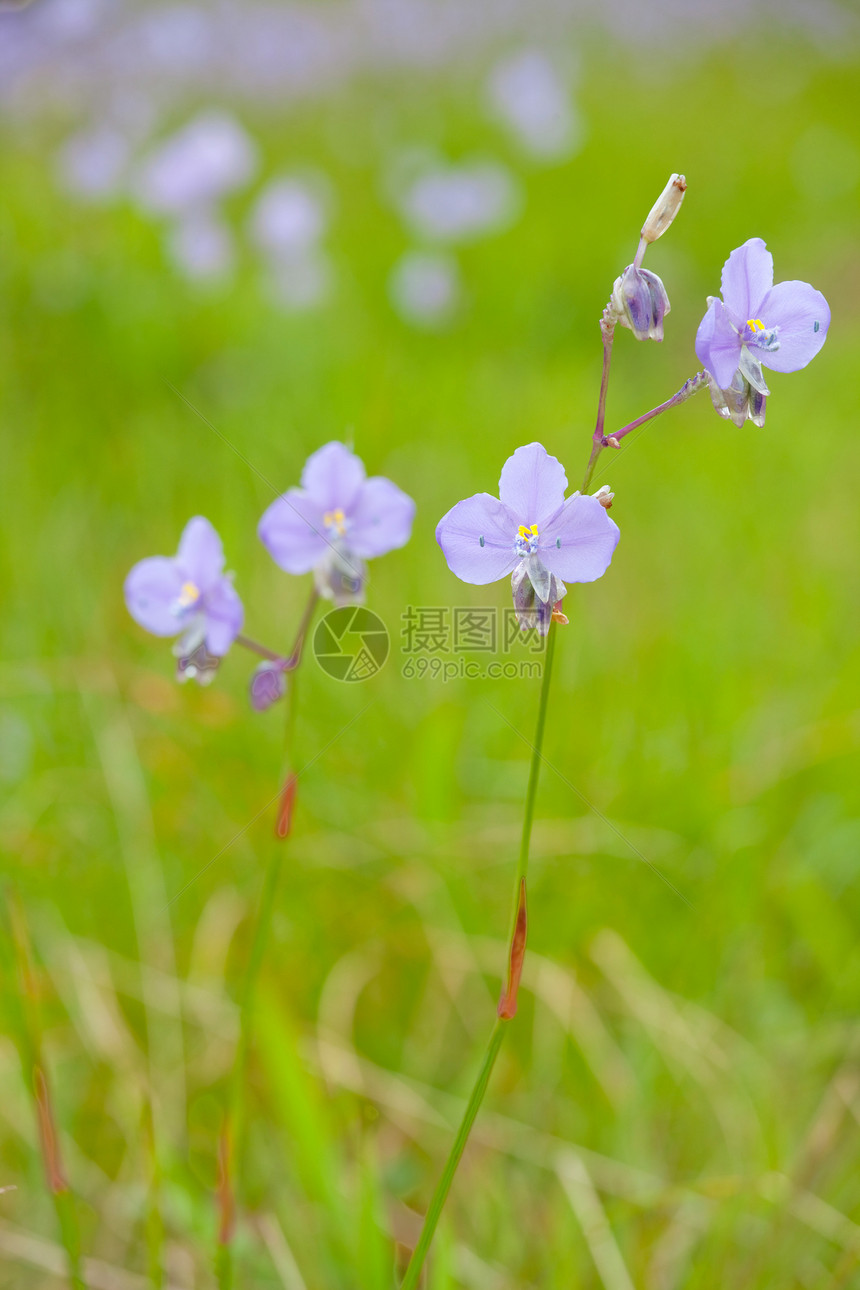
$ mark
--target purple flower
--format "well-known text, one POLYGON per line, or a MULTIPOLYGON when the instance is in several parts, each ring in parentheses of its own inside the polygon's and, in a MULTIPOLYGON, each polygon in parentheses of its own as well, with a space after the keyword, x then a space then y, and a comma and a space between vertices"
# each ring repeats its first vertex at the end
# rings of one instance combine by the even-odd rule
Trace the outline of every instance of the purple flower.
POLYGON ((517 449, 502 468, 498 499, 484 492, 456 504, 439 522, 435 535, 450 568, 462 581, 481 586, 511 574, 515 606, 522 626, 537 625, 543 635, 548 629, 553 607, 566 593, 563 579, 573 582, 591 582, 602 576, 608 566, 621 533, 598 498, 575 493, 565 500, 567 479, 562 465, 537 442, 517 449))
POLYGON ((742 425, 747 414, 760 425, 764 419, 764 399, 769 393, 761 371, 763 366, 778 372, 793 372, 806 366, 823 345, 830 322, 830 310, 822 294, 805 282, 791 281, 773 285, 773 260, 762 239, 754 237, 732 252, 722 271, 722 299, 709 297, 707 312, 699 327, 696 340, 696 354, 710 376, 715 405, 720 413, 742 425))
POLYGON ((147 630, 159 636, 180 636, 173 650, 179 661, 179 674, 183 678, 189 675, 200 678, 205 669, 213 670, 209 659, 225 655, 242 627, 244 615, 242 604, 229 576, 223 573, 224 559, 221 540, 208 520, 199 516, 190 520, 184 529, 176 557, 155 556, 142 560, 133 567, 126 579, 124 589, 126 604, 133 618, 147 630))
POLYGON ((201 113, 152 151, 139 165, 133 184, 135 195, 144 208, 156 214, 178 214, 196 207, 207 206, 250 181, 257 169, 258 151, 255 143, 233 117, 219 110, 201 113))
POLYGON ((363 463, 341 443, 330 441, 307 459, 301 478, 301 487, 290 489, 267 508, 258 525, 258 535, 277 564, 288 573, 301 574, 314 570, 318 592, 340 605, 361 600, 365 578, 364 561, 405 545, 410 536, 416 503, 389 480, 380 476, 366 478, 363 463))

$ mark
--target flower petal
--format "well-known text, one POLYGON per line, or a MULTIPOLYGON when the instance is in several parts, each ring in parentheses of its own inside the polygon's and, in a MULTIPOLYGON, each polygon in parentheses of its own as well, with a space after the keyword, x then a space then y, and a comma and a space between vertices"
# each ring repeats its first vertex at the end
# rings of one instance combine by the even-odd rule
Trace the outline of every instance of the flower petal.
POLYGON ((829 307, 823 295, 809 284, 801 281, 787 281, 774 286, 761 304, 761 316, 767 328, 778 327, 779 349, 759 355, 763 365, 778 372, 792 372, 805 367, 822 347, 828 331, 831 316, 829 307))
POLYGON ((742 341, 732 322, 728 312, 720 300, 713 299, 698 329, 695 346, 698 359, 714 378, 720 388, 725 389, 729 386, 739 362, 742 341))
POLYGON ((515 549, 514 542, 518 520, 501 501, 487 493, 481 493, 458 503, 440 520, 436 530, 436 537, 451 571, 463 581, 475 585, 484 585, 497 580, 512 572, 518 558, 515 549))
POLYGON ((549 455, 540 443, 531 443, 516 450, 502 468, 499 489, 500 500, 517 518, 517 522, 530 526, 553 514, 563 503, 568 481, 564 469, 556 458, 549 455))
POLYGON ((124 593, 127 607, 132 617, 145 629, 158 636, 177 635, 183 626, 174 607, 187 578, 174 558, 157 556, 142 560, 133 567, 125 580, 124 593))
POLYGON ((229 578, 223 577, 206 594, 203 609, 206 621, 205 636, 206 647, 213 655, 220 656, 226 654, 241 629, 244 619, 243 603, 229 578))
POLYGON ((762 238, 751 238, 740 247, 733 251, 723 267, 721 283, 723 300, 738 326, 742 326, 749 319, 758 317, 764 298, 773 286, 773 259, 762 238))
POLYGON ((182 534, 176 559, 186 579, 191 582, 203 593, 214 584, 221 575, 224 564, 224 557, 221 539, 211 523, 202 516, 196 516, 189 521, 182 534))
POLYGON ((577 494, 569 498, 560 510, 543 528, 540 534, 539 552, 541 559, 550 572, 567 582, 591 582, 602 576, 609 564, 620 536, 619 528, 596 498, 577 494))
POLYGON ((301 574, 311 570, 330 548, 323 521, 323 508, 302 489, 290 489, 267 508, 258 525, 258 535, 277 564, 288 573, 301 574))
POLYGON ((301 479, 302 487, 323 511, 340 509, 346 513, 356 499, 365 477, 363 462, 340 442, 332 441, 320 448, 306 460, 301 479))
POLYGON ((373 477, 365 481, 354 503, 349 516, 348 542, 351 549, 362 558, 373 558, 404 545, 409 540, 415 511, 415 501, 385 477, 373 477))

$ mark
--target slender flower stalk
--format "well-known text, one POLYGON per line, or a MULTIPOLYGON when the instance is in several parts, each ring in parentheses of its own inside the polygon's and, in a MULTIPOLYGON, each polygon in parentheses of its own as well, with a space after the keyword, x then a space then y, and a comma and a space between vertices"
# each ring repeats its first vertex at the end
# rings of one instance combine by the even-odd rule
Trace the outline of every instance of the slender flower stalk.
POLYGON ((256 990, 269 938, 284 856, 283 844, 290 834, 296 793, 296 780, 293 742, 296 704, 295 674, 302 659, 304 644, 319 596, 315 588, 311 593, 300 623, 292 650, 286 659, 266 651, 264 657, 278 660, 291 675, 286 697, 284 786, 281 795, 255 920, 249 955, 239 1001, 239 1036, 231 1074, 226 1111, 219 1140, 217 1197, 218 1231, 215 1265, 219 1290, 229 1290, 233 1285, 232 1239, 235 1229, 237 1202, 236 1178, 240 1169, 244 1132, 244 1083, 253 1027, 256 990))
POLYGON ((430 1204, 418 1243, 411 1258, 401 1285, 401 1290, 415 1290, 419 1283, 419 1279, 455 1174, 486 1091, 506 1030, 505 1019, 496 1019, 478 1076, 473 1087, 460 1125, 444 1170, 430 1204))
POLYGON ((606 401, 616 319, 616 315, 611 301, 605 309, 600 322, 600 326, 603 345, 603 360, 601 382, 597 414, 592 441, 592 448, 581 491, 585 492, 591 480, 597 460, 604 445, 604 431, 606 401))
POLYGON ((243 634, 239 634, 235 639, 235 644, 241 646, 268 661, 279 663, 285 663, 283 656, 273 651, 256 641, 243 634))
POLYGON ((553 623, 547 635, 537 721, 525 803, 520 849, 515 880, 508 958, 508 975, 491 1035, 449 1156, 428 1208, 421 1233, 401 1284, 401 1290, 415 1290, 458 1167, 482 1102, 509 1022, 516 1013, 517 991, 525 953, 526 906, 525 893, 535 801, 540 773, 542 750, 557 629, 553 623))
POLYGON ((650 420, 670 409, 684 402, 700 390, 706 388, 708 381, 708 375, 706 371, 702 371, 688 379, 676 393, 664 402, 632 421, 603 440, 603 446, 608 446, 611 442, 613 446, 625 436, 650 420))
POLYGON ((511 938, 515 932, 521 885, 526 883, 535 803, 539 779, 550 683, 555 651, 556 631, 550 629, 547 638, 535 736, 525 803, 519 858, 514 882, 511 938))

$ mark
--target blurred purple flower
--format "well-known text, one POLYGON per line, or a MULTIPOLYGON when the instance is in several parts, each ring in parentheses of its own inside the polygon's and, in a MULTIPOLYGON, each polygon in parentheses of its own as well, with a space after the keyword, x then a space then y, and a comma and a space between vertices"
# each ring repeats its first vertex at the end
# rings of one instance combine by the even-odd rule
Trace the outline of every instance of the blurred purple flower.
POLYGON ((131 153, 129 141, 121 131, 111 125, 100 125, 73 135, 67 140, 61 149, 58 160, 62 180, 69 190, 92 201, 107 198, 119 192, 124 180, 131 153))
POLYGON ((410 538, 415 502, 385 477, 366 478, 363 463, 341 443, 330 441, 307 459, 301 478, 301 487, 290 489, 267 508, 258 525, 258 535, 277 564, 288 573, 302 574, 313 570, 320 594, 341 604, 361 599, 365 576, 364 562, 404 545, 410 538))
POLYGON ((567 88, 556 67, 547 55, 536 49, 525 49, 501 61, 492 71, 488 85, 488 95, 492 111, 509 127, 523 147, 537 157, 551 159, 569 156, 578 145, 580 133, 567 88))
POLYGON ((323 251, 312 248, 305 251, 273 254, 268 259, 265 276, 265 285, 269 296, 275 305, 288 312, 300 311, 314 307, 324 301, 331 291, 334 275, 330 260, 323 251))
POLYGON ((565 500, 567 479, 562 465, 537 442, 517 449, 502 468, 498 499, 484 492, 456 504, 438 523, 435 536, 453 573, 467 584, 484 585, 512 574, 512 591, 521 625, 535 625, 546 635, 554 605, 567 592, 562 579, 577 582, 595 581, 607 569, 621 533, 598 498, 575 493, 565 500))
POLYGON ((417 325, 431 328, 443 326, 452 318, 460 301, 461 291, 459 270, 456 260, 446 254, 431 252, 410 251, 403 256, 394 268, 389 285, 390 296, 397 311, 404 319, 417 325))
POLYGON ((716 409, 740 425, 748 414, 760 425, 764 420, 764 399, 769 392, 762 373, 762 366, 778 372, 793 372, 806 366, 823 345, 830 322, 830 311, 824 296, 804 281, 789 281, 773 286, 773 260, 762 238, 752 238, 732 252, 722 271, 722 299, 711 297, 696 337, 696 354, 712 379, 711 386, 716 409))
POLYGON ((241 629, 244 616, 243 606, 229 576, 223 573, 224 559, 221 540, 208 520, 199 516, 190 520, 184 529, 176 557, 149 557, 136 564, 126 578, 124 591, 127 608, 134 619, 147 630, 158 636, 180 636, 173 653, 180 659, 180 674, 188 673, 188 665, 205 667, 210 656, 220 657, 226 654, 241 629))
POLYGON ((273 661, 264 660, 257 667, 252 676, 249 688, 251 705, 258 713, 266 710, 285 695, 287 683, 283 665, 273 661))
POLYGON ((425 237, 442 241, 454 241, 471 238, 508 225, 517 214, 521 203, 520 192, 512 175, 501 165, 491 162, 477 162, 472 164, 437 168, 416 178, 400 196, 399 201, 404 216, 416 232, 425 237))
POLYGON ((234 251, 232 235, 227 224, 211 211, 203 209, 193 211, 179 220, 168 233, 167 246, 171 259, 183 275, 193 280, 209 280, 222 278, 228 275, 234 265, 234 251))
POLYGON ((175 71, 185 79, 196 70, 204 72, 211 67, 217 55, 217 15, 207 11, 205 7, 182 3, 171 5, 161 5, 153 12, 144 11, 137 15, 133 28, 134 42, 141 60, 147 68, 150 77, 159 73, 175 71))
POLYGON ((326 204, 320 191, 320 185, 314 185, 295 178, 282 178, 271 182, 261 191, 252 211, 249 224, 251 239, 262 251, 274 253, 305 251, 315 246, 324 232, 327 220, 326 204))
POLYGON ((158 214, 176 214, 197 207, 209 205, 230 192, 245 185, 254 176, 258 161, 257 146, 234 117, 219 111, 208 111, 197 116, 148 155, 139 166, 133 185, 136 197, 145 209, 158 214))

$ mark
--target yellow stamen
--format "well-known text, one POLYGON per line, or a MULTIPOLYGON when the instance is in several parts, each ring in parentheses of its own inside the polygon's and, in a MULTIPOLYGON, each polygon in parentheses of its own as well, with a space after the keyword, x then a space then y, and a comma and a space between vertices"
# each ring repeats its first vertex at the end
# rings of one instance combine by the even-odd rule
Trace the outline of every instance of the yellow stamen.
POLYGON ((520 537, 527 540, 533 536, 538 536, 538 526, 534 523, 530 528, 521 524, 518 528, 518 533, 520 537))
POLYGON ((764 323, 759 319, 749 319, 747 321, 747 325, 753 332, 766 330, 764 323))
POLYGON ((194 604, 199 598, 201 593, 199 589, 194 583, 187 581, 182 586, 178 599, 178 603, 181 608, 187 608, 194 604))
POLYGON ((334 510, 325 512, 323 519, 324 525, 328 528, 334 528, 340 537, 345 533, 345 516, 342 509, 338 508, 334 510))

